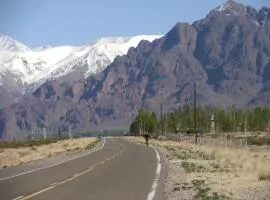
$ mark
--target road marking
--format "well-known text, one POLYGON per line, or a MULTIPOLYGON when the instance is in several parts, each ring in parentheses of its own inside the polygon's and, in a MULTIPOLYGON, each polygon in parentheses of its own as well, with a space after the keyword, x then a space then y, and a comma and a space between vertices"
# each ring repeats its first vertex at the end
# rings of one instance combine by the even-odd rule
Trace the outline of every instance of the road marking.
POLYGON ((152 200, 154 199, 157 188, 160 175, 161 171, 161 161, 159 153, 156 149, 153 148, 156 154, 157 160, 157 165, 155 177, 153 181, 153 182, 150 193, 148 194, 147 199, 148 200, 152 200))
MULTIPOLYGON (((155 175, 152 185, 151 190, 148 195, 147 198, 147 200, 152 200, 154 199, 157 188, 160 175, 161 171, 161 161, 159 153, 155 148, 151 147, 149 148, 151 148, 155 151, 157 159, 157 166, 155 175)), ((131 143, 139 145, 143 145, 144 147, 144 143, 143 142, 139 142, 131 141, 127 139, 123 138, 125 140, 131 143)))
POLYGON ((23 198, 25 196, 20 196, 18 197, 11 200, 19 200, 23 198))
POLYGON ((75 159, 83 157, 93 153, 102 149, 103 149, 103 148, 105 144, 105 136, 104 138, 104 142, 103 140, 102 146, 97 149, 81 155, 74 157, 64 161, 59 162, 54 164, 39 168, 32 170, 31 170, 17 174, 7 177, 3 178, 0 179, 0 181, 6 180, 20 176, 34 172, 49 168, 55 166, 71 161, 75 159))
POLYGON ((89 172, 94 170, 96 167, 100 166, 113 159, 122 154, 126 149, 124 148, 119 152, 110 157, 91 166, 86 170, 80 173, 78 173, 75 177, 74 175, 71 177, 67 179, 57 183, 58 184, 52 185, 50 186, 41 190, 29 195, 22 198, 19 200, 26 200, 36 196, 47 191, 52 189, 56 187, 64 184, 81 176, 89 172))
POLYGON ((57 182, 50 184, 50 186, 54 186, 58 184, 58 182, 57 182))

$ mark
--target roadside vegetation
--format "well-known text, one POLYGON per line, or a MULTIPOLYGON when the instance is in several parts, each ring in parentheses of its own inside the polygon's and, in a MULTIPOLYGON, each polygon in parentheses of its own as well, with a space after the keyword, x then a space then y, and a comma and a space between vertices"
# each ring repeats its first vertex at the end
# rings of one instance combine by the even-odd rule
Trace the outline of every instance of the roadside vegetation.
MULTIPOLYGON (((166 137, 158 137, 163 140, 150 139, 150 145, 157 146, 167 160, 169 170, 169 174, 166 186, 164 187, 171 187, 170 190, 169 199, 179 199, 179 195, 184 197, 187 193, 193 193, 193 199, 205 200, 242 199, 269 199, 270 195, 270 151, 265 149, 253 151, 246 149, 232 149, 228 148, 203 145, 195 145, 190 143, 184 142, 166 140, 166 137), (182 167, 183 172, 180 171, 182 167), (170 197, 175 196, 175 198, 170 197)), ((129 136, 128 139, 134 142, 138 142, 143 143, 143 137, 133 137, 129 136)))
POLYGON ((76 151, 88 150, 94 148, 97 144, 99 140, 96 138, 79 138, 75 139, 60 139, 62 140, 55 139, 45 140, 41 141, 41 140, 36 141, 32 140, 19 142, 15 142, 1 143, 2 146, 0 150, 0 168, 4 168, 10 166, 12 166, 43 158, 50 157, 67 152, 69 153, 76 151))
POLYGON ((27 139, 29 140, 13 141, 1 141, 0 139, 0 148, 12 148, 29 147, 36 146, 45 145, 58 142, 59 141, 64 140, 69 138, 65 137, 59 138, 54 137, 56 138, 50 138, 45 140, 43 139, 33 140, 27 139))
MULTIPOLYGON (((167 113, 157 119, 157 114, 151 111, 143 109, 139 110, 138 114, 130 126, 130 135, 135 136, 140 135, 146 132, 151 135, 150 145, 155 145, 161 148, 165 149, 165 156, 169 163, 169 173, 184 170, 186 176, 178 178, 187 180, 183 183, 175 182, 172 191, 184 195, 182 186, 192 187, 194 199, 270 199, 270 134, 269 130, 270 124, 270 107, 260 107, 245 109, 239 109, 234 106, 224 109, 218 107, 204 106, 198 106, 196 110, 191 106, 184 106, 167 113), (203 134, 198 139, 198 145, 195 145, 194 129, 195 119, 195 110, 196 112, 196 130, 203 134), (215 127, 211 129, 211 117, 214 116, 215 127), (161 136, 163 128, 165 135, 161 136), (164 139, 161 141, 156 139, 164 139)), ((142 143, 144 142, 143 138, 137 138, 127 137, 131 140, 142 143)), ((175 174, 171 177, 175 180, 175 174)))
MULTIPOLYGON (((209 133, 211 125, 211 116, 214 115, 215 125, 215 131, 218 133, 229 133, 244 132, 245 126, 246 122, 246 132, 261 132, 266 131, 267 128, 270 127, 270 107, 259 107, 247 109, 239 109, 233 106, 226 109, 221 108, 217 107, 204 106, 198 106, 196 110, 197 116, 197 129, 205 133, 209 133)), ((157 113, 144 109, 140 109, 137 116, 131 124, 130 129, 130 135, 138 135, 142 132, 157 133, 161 133, 162 122, 167 132, 172 133, 194 133, 193 129, 195 120, 194 117, 195 110, 193 106, 184 106, 167 113, 163 114, 162 118, 157 119, 157 113)), ((270 142, 268 139, 267 142, 270 142)))

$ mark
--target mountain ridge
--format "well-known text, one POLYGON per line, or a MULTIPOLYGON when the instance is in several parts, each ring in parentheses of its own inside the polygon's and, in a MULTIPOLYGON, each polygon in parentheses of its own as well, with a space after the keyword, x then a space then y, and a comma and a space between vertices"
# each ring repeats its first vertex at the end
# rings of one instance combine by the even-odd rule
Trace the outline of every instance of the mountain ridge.
MULTIPOLYGON (((64 46, 52 47, 48 46, 45 48, 31 49, 7 36, 0 36, 0 49, 1 53, 0 60, 0 78, 6 77, 6 79, 10 76, 18 82, 18 91, 22 91, 23 94, 26 91, 32 91, 39 87, 44 82, 48 79, 54 79, 66 75, 74 70, 78 70, 79 64, 87 64, 88 68, 84 76, 86 77, 99 71, 104 69, 109 64, 110 64, 117 55, 122 55, 126 53, 129 47, 135 47, 143 39, 151 41, 162 36, 158 35, 138 35, 140 36, 126 37, 121 37, 101 38, 91 44, 77 47, 73 46, 64 46)), ((13 88, 17 88, 16 83, 13 88)), ((9 82, 13 82, 11 79, 9 82)))
POLYGON ((240 14, 211 11, 206 17, 191 24, 183 23, 178 23, 165 35, 151 42, 147 41, 140 41, 136 48, 129 48, 126 54, 117 57, 103 70, 84 79, 81 72, 54 80, 48 80, 35 90, 32 96, 28 96, 10 108, 5 108, 1 116, 7 116, 4 130, 10 134, 25 136, 33 127, 46 128, 56 132, 65 132, 70 128, 75 131, 88 130, 118 121, 131 121, 140 107, 146 107, 157 111, 162 101, 166 111, 192 103, 193 87, 194 82, 197 84, 198 104, 210 105, 245 107, 259 105, 269 105, 270 89, 269 85, 270 81, 270 28, 269 24, 270 18, 264 18, 264 23, 254 22, 263 8, 252 15, 252 9, 245 8, 240 14), (22 122, 27 125, 22 128, 13 124, 22 124, 22 122))

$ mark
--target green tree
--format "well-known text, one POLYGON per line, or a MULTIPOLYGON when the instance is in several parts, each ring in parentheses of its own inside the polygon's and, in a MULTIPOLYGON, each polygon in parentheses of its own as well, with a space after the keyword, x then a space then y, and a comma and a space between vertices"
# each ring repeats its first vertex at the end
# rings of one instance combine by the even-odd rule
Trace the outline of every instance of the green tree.
POLYGON ((138 112, 138 114, 130 126, 130 133, 134 135, 137 135, 145 133, 150 133, 150 134, 156 131, 157 123, 157 117, 155 113, 144 109, 140 109, 138 112))

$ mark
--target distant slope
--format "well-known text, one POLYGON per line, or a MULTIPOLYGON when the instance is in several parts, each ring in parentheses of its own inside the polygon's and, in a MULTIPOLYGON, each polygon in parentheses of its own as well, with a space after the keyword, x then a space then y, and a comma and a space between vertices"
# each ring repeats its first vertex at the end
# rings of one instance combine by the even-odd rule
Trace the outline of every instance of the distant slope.
POLYGON ((164 110, 168 111, 178 106, 192 103, 194 81, 197 86, 198 104, 220 105, 225 107, 233 104, 238 107, 242 107, 258 105, 269 105, 270 57, 270 9, 264 8, 257 10, 253 8, 244 6, 233 1, 228 1, 225 5, 212 10, 206 17, 192 24, 178 23, 164 36, 153 41, 141 41, 136 48, 132 47, 128 49, 127 54, 115 57, 112 63, 103 70, 86 78, 83 77, 89 68, 88 63, 77 63, 74 71, 68 75, 52 80, 48 79, 34 91, 32 96, 27 96, 12 107, 4 107, 2 120, 5 124, 3 130, 9 135, 21 136, 29 134, 33 127, 45 128, 59 132, 68 131, 69 126, 73 131, 87 130, 111 125, 115 126, 119 123, 131 121, 141 106, 159 110, 160 103, 163 102, 164 110), (26 124, 22 128, 21 124, 26 124))

